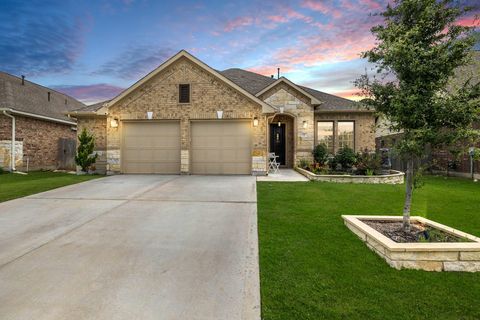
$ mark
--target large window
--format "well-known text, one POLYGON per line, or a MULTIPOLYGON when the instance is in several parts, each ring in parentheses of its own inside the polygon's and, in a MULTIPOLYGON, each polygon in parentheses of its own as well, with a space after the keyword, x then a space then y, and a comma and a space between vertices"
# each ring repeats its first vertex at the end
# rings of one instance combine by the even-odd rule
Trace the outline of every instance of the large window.
POLYGON ((339 149, 343 148, 344 147, 348 147, 352 149, 354 149, 354 122, 352 121, 339 121, 338 124, 338 144, 339 149))
POLYGON ((330 153, 334 154, 334 122, 332 121, 320 121, 318 122, 317 123, 317 134, 318 144, 325 144, 330 153))

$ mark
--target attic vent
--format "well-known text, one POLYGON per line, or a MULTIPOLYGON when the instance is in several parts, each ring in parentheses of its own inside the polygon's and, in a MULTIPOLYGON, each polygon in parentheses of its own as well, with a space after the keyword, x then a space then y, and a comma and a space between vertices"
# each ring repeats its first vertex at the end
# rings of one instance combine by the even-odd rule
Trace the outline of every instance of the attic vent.
POLYGON ((180 84, 179 87, 179 103, 190 103, 190 84, 180 84))
POLYGON ((51 92, 49 92, 47 93, 48 99, 49 102, 51 99, 51 92))

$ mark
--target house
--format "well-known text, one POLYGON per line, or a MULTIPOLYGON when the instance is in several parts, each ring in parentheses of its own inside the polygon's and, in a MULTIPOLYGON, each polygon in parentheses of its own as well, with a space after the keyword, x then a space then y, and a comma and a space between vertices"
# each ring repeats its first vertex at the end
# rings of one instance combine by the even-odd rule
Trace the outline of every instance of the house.
POLYGON ((73 157, 75 153, 76 131, 76 120, 65 115, 66 111, 77 109, 86 105, 66 95, 26 80, 23 76, 19 78, 0 71, 0 167, 6 169, 27 170, 67 168, 74 168, 73 157), (12 157, 15 161, 11 161, 12 157))
MULTIPOLYGON (((461 155, 457 157, 447 150, 443 149, 436 149, 432 150, 427 150, 425 155, 426 157, 425 161, 428 161, 433 170, 464 177, 471 177, 472 171, 476 173, 476 177, 480 178, 480 161, 472 161, 467 153, 461 155)), ((455 90, 469 79, 472 84, 480 82, 480 51, 472 51, 472 63, 458 69, 447 87, 448 90, 455 90)), ((377 150, 384 148, 391 149, 395 147, 396 143, 402 139, 403 132, 392 132, 389 128, 389 122, 381 116, 377 122, 375 136, 377 150)), ((393 169, 404 171, 407 165, 399 158, 393 159, 392 164, 393 169)), ((477 122, 473 124, 473 129, 480 130, 480 123, 477 122)), ((474 147, 480 148, 480 143, 477 143, 474 147)))
POLYGON ((298 85, 283 77, 276 79, 239 69, 215 70, 187 52, 182 50, 110 101, 70 112, 71 116, 77 118, 79 131, 85 128, 96 137, 96 151, 99 155, 96 166, 97 171, 111 173, 217 174, 267 174, 268 152, 274 152, 283 167, 291 168, 301 159, 312 160, 312 150, 317 143, 325 143, 333 153, 343 146, 349 146, 358 151, 375 147, 373 112, 360 108, 355 102, 298 85))

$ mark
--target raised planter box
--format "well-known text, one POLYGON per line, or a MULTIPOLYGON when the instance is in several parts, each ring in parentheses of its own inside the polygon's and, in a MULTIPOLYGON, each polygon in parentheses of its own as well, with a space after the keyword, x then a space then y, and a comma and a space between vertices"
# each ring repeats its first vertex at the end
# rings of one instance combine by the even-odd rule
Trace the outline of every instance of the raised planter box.
POLYGON ((404 173, 399 171, 394 170, 390 170, 390 174, 369 176, 363 175, 318 175, 311 172, 307 170, 297 167, 296 170, 305 176, 310 180, 327 182, 346 183, 371 184, 403 184, 404 180, 404 173))
POLYGON ((471 242, 406 243, 399 243, 395 242, 360 220, 375 220, 402 221, 402 216, 373 216, 351 215, 342 215, 345 225, 363 241, 364 241, 369 248, 380 256, 392 267, 399 269, 413 269, 431 271, 455 271, 480 272, 480 239, 474 236, 438 223, 422 217, 414 216, 410 220, 420 222, 453 235, 467 239, 471 242))

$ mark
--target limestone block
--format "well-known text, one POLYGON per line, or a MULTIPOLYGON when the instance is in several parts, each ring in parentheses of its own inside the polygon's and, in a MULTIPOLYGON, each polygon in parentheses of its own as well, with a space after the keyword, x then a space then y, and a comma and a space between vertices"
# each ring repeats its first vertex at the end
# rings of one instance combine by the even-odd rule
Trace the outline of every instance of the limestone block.
POLYGON ((468 272, 479 272, 480 270, 480 261, 455 261, 451 262, 444 262, 444 270, 447 271, 468 272))
POLYGON ((460 260, 475 261, 480 261, 480 251, 468 251, 464 252, 460 252, 460 260))

